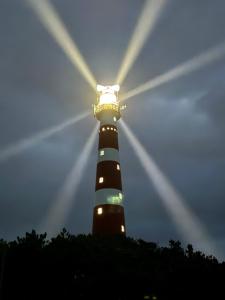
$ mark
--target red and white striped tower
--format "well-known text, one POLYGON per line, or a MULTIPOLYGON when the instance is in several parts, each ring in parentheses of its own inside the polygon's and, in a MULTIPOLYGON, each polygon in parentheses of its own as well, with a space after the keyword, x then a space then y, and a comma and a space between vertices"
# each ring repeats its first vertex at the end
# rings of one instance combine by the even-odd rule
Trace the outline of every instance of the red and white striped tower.
POLYGON ((94 106, 94 116, 100 121, 99 134, 98 157, 96 177, 95 198, 95 204, 93 216, 93 225, 92 232, 96 235, 125 235, 125 223, 123 203, 122 183, 121 178, 121 169, 119 159, 118 132, 117 123, 120 117, 120 109, 121 109, 118 99, 119 85, 109 86, 105 86, 97 85, 97 102, 94 106))

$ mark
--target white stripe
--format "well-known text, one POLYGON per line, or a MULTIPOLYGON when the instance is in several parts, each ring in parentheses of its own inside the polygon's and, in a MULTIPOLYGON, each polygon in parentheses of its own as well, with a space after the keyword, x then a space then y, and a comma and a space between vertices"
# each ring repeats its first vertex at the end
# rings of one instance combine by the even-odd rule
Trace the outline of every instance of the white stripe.
POLYGON ((107 161, 114 161, 119 162, 119 151, 117 149, 111 148, 103 148, 98 151, 98 162, 107 161))
POLYGON ((95 196, 95 204, 96 206, 102 204, 110 204, 119 205, 123 206, 123 194, 121 190, 116 189, 104 188, 106 189, 101 189, 96 191, 95 196))

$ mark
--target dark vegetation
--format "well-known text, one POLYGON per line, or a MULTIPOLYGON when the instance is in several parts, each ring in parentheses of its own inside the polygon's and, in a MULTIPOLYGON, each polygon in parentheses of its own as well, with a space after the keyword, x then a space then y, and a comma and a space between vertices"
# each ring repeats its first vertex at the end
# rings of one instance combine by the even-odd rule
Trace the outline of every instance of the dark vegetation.
POLYGON ((192 246, 188 245, 186 249, 182 248, 179 241, 170 241, 168 247, 160 247, 155 243, 120 237, 108 238, 82 235, 74 236, 63 230, 58 236, 48 241, 45 234, 39 235, 34 231, 12 242, 6 242, 0 239, 0 279, 1 299, 119 299, 177 299, 181 300, 190 299, 225 299, 225 263, 219 263, 215 257, 205 255, 198 251, 194 251, 192 246))

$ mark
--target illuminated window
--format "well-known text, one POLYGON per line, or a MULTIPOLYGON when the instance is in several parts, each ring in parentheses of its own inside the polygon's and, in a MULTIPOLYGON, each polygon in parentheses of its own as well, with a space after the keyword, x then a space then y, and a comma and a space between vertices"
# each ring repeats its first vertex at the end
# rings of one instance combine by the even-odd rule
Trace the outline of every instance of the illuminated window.
POLYGON ((104 150, 101 150, 100 152, 100 156, 104 156, 104 150))
POLYGON ((103 183, 104 179, 105 178, 101 177, 99 179, 99 183, 103 183))
POLYGON ((121 165, 117 164, 117 170, 120 170, 120 166, 121 165))
POLYGON ((111 128, 112 132, 114 129, 112 126, 111 128))
POLYGON ((113 117, 114 122, 118 121, 117 120, 116 117, 113 117))
POLYGON ((114 128, 115 133, 116 131, 116 129, 114 128))
POLYGON ((124 225, 121 225, 121 232, 125 232, 125 228, 124 225))
POLYGON ((107 203, 112 204, 121 204, 123 197, 122 193, 118 193, 120 194, 112 195, 108 196, 107 199, 107 203))
POLYGON ((103 211, 102 207, 99 207, 97 210, 97 214, 100 215, 104 212, 103 211))
POLYGON ((105 131, 105 128, 103 126, 102 131, 105 131))

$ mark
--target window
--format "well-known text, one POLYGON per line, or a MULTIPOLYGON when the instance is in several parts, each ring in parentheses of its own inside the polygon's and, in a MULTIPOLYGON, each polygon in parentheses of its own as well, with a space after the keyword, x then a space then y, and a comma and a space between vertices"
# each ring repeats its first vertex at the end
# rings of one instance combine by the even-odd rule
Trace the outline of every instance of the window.
POLYGON ((103 126, 102 131, 105 131, 105 128, 103 126))
POLYGON ((112 126, 111 128, 112 132, 114 129, 112 126))
POLYGON ((121 165, 117 164, 117 170, 120 170, 120 166, 121 165))
POLYGON ((124 225, 121 225, 121 232, 125 232, 125 228, 124 225))
POLYGON ((104 150, 100 150, 100 156, 104 156, 104 150))
POLYGON ((102 207, 99 207, 97 210, 97 214, 100 215, 104 212, 103 211, 102 207))
POLYGON ((108 128, 107 126, 107 130, 110 130, 109 126, 108 128))
POLYGON ((121 201, 123 198, 123 197, 122 193, 119 193, 119 197, 121 201))
POLYGON ((113 121, 116 122, 117 121, 116 117, 113 117, 113 121))
POLYGON ((103 183, 104 179, 105 178, 101 177, 99 179, 99 183, 103 183))

